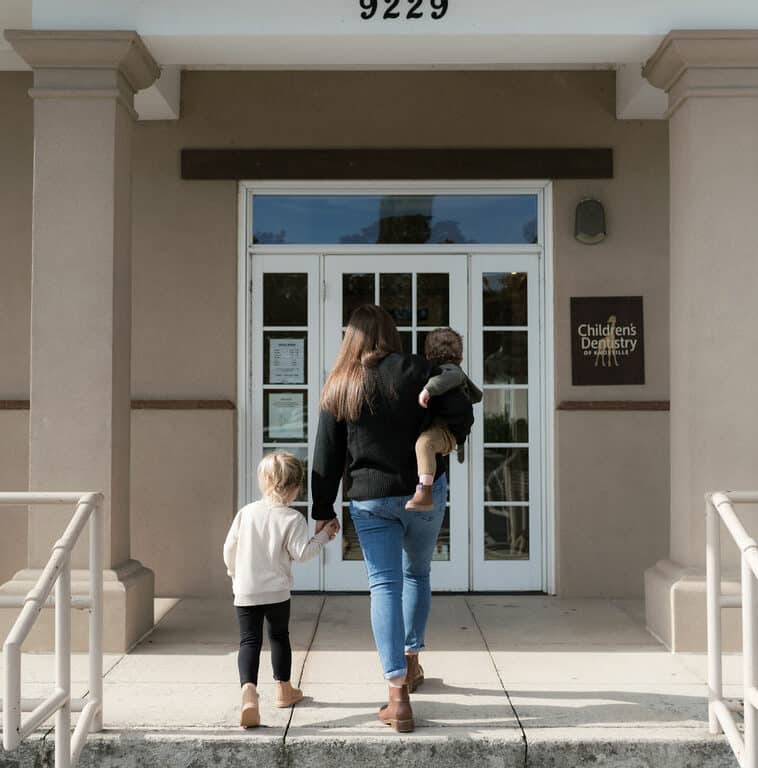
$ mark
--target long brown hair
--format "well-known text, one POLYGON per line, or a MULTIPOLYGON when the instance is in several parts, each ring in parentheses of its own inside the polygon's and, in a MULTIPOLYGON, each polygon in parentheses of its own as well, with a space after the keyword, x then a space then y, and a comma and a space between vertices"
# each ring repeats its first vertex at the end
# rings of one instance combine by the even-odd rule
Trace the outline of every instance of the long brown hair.
POLYGON ((366 304, 355 309, 350 317, 337 358, 322 391, 320 402, 321 409, 331 412, 338 421, 358 421, 364 403, 371 406, 375 392, 376 380, 371 371, 389 353, 402 351, 401 339, 392 317, 382 308, 373 304, 366 304))

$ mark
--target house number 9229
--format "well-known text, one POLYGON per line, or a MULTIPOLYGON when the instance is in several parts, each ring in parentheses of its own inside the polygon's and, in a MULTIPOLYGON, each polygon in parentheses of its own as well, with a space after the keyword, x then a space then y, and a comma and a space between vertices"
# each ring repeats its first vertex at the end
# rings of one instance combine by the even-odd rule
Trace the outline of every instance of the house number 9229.
POLYGON ((410 20, 423 18, 425 14, 425 7, 428 3, 430 17, 435 20, 441 19, 447 14, 449 0, 405 0, 405 3, 400 0, 359 0, 361 11, 361 18, 365 20, 371 19, 378 15, 384 19, 397 19, 404 18, 410 20))

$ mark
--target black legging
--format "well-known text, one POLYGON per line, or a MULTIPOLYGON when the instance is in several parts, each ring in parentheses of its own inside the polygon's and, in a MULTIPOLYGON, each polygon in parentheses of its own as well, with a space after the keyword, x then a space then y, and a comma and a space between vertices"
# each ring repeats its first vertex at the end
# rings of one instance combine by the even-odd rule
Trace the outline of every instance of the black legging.
POLYGON ((275 680, 286 682, 290 680, 291 673, 292 655, 289 637, 290 600, 281 603, 250 606, 236 606, 240 630, 240 647, 238 658, 240 685, 251 683, 257 685, 261 650, 263 637, 263 623, 266 618, 270 644, 272 665, 275 680))

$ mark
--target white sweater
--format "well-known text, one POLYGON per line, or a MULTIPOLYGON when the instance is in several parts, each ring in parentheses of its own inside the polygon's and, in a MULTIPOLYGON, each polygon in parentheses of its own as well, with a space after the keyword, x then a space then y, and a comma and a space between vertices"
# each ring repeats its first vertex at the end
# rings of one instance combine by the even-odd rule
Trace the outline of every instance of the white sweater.
POLYGON ((234 605, 245 606, 279 603, 289 599, 292 582, 291 561, 305 562, 317 556, 329 538, 328 532, 323 530, 313 538, 309 537, 307 522, 301 513, 294 509, 264 499, 247 505, 236 514, 226 538, 223 549, 223 555, 227 570, 233 581, 234 605))

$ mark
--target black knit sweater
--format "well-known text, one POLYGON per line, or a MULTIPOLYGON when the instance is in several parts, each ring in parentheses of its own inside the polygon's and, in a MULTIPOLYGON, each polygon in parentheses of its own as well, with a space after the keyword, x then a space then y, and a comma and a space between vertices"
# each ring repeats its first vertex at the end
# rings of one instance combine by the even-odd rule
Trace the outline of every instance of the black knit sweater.
MULTIPOLYGON (((444 419, 459 443, 464 442, 473 422, 472 405, 459 389, 431 399, 426 410, 418 405, 418 396, 429 377, 440 372, 420 356, 393 353, 382 360, 375 370, 377 378, 376 394, 371 408, 364 406, 357 422, 338 422, 330 412, 320 412, 311 477, 314 519, 325 520, 335 517, 334 504, 343 474, 347 481, 347 499, 359 500, 412 494, 417 482, 417 466, 414 448, 417 437, 437 417, 444 419)), ((437 456, 437 477, 445 471, 446 462, 437 456)))

